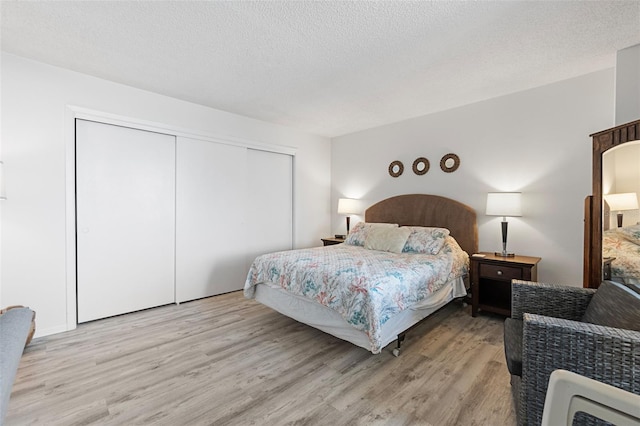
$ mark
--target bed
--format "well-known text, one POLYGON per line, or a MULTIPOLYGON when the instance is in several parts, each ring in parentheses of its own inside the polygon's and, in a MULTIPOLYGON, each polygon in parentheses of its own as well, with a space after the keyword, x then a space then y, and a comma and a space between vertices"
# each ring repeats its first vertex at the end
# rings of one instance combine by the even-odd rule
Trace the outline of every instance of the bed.
POLYGON ((397 357, 406 331, 453 300, 465 296, 468 285, 468 272, 469 254, 477 251, 477 228, 475 211, 462 203, 440 196, 421 194, 413 194, 392 197, 374 204, 365 211, 365 223, 356 225, 344 244, 274 253, 258 256, 251 266, 244 289, 245 295, 285 315, 377 354, 390 343, 397 339, 398 345, 393 351, 397 357), (370 249, 375 237, 387 233, 408 235, 401 253, 370 249), (428 233, 427 245, 409 244, 414 235, 423 235, 428 233), (419 251, 407 253, 407 248, 421 247, 419 251))
POLYGON ((612 258, 611 264, 611 279, 622 283, 640 286, 640 225, 634 225, 625 227, 608 229, 603 232, 603 259, 612 258))

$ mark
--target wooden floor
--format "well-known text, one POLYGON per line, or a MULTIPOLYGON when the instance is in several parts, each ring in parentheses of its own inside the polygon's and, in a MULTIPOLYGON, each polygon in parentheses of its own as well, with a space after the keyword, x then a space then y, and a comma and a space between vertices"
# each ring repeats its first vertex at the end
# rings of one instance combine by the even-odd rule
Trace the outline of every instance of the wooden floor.
POLYGON ((156 424, 161 425, 438 425, 515 425, 515 419, 507 369, 504 361, 501 318, 489 316, 470 317, 470 308, 457 303, 450 304, 408 334, 400 357, 396 358, 390 353, 395 343, 376 355, 307 326, 298 323, 235 292, 179 305, 173 305, 80 325, 77 330, 34 340, 25 351, 11 395, 6 425, 156 424))

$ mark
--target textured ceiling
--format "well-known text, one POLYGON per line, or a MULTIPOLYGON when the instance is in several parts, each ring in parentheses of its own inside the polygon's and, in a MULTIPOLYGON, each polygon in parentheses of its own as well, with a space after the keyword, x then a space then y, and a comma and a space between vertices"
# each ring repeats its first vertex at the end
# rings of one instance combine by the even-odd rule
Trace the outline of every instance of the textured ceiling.
POLYGON ((550 83, 614 66, 616 50, 640 43, 640 1, 492 1, 478 2, 438 1, 434 2, 318 1, 149 1, 1 1, 2 51, 211 107, 332 137, 386 124, 550 83))

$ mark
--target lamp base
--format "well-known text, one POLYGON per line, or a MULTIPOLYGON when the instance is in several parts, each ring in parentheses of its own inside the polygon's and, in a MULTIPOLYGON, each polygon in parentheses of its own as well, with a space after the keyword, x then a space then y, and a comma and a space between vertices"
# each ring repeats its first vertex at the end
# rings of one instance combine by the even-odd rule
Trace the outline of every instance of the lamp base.
POLYGON ((494 252, 495 257, 496 256, 505 257, 515 257, 515 255, 514 253, 500 252, 494 252))

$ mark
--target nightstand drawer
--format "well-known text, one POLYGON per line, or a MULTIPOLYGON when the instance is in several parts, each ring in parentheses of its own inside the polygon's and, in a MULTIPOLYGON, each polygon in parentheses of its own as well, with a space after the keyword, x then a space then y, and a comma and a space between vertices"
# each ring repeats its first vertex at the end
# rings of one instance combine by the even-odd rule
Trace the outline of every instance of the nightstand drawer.
POLYGON ((480 277, 494 279, 510 281, 513 279, 522 279, 522 269, 517 267, 513 267, 500 265, 484 264, 480 264, 479 273, 480 277))

